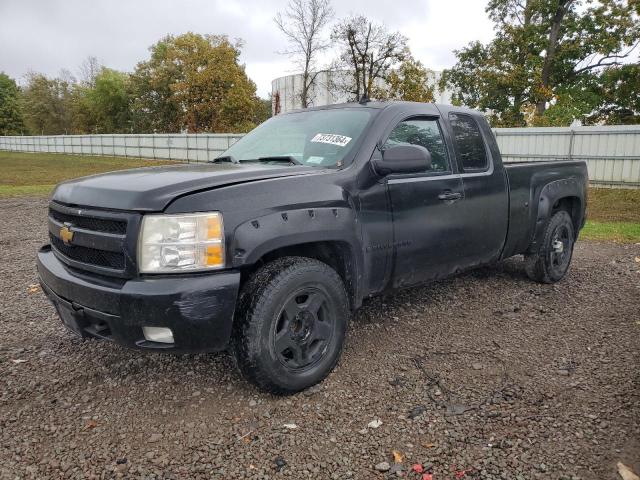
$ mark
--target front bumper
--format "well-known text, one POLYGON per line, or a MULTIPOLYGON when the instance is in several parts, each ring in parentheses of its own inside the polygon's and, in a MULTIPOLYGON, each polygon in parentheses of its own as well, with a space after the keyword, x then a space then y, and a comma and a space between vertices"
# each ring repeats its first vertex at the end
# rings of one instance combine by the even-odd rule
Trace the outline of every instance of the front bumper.
POLYGON ((37 262, 38 271, 42 288, 54 305, 65 325, 81 337, 93 337, 113 341, 128 347, 150 349, 179 353, 211 352, 225 349, 230 339, 235 306, 240 282, 240 272, 228 271, 211 274, 197 274, 139 278, 128 280, 112 280, 71 272, 53 253, 47 244, 39 250, 37 262), (171 344, 146 341, 143 334, 142 326, 171 328, 175 342, 171 344))

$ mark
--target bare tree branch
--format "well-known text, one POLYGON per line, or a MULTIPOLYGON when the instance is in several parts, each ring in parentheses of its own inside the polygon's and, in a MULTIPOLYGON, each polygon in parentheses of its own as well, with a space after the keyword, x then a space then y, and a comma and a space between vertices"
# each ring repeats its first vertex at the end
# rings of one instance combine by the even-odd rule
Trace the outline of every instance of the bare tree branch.
POLYGON ((346 19, 334 28, 331 37, 333 41, 342 46, 343 50, 340 56, 339 67, 350 71, 352 78, 351 84, 344 89, 348 92, 352 93, 357 101, 361 96, 370 97, 377 80, 385 78, 391 68, 406 58, 408 50, 406 38, 398 32, 390 33, 381 25, 375 24, 363 16, 356 16, 346 19))
POLYGON ((329 47, 328 41, 322 37, 322 32, 334 16, 334 12, 329 0, 290 0, 284 13, 279 13, 275 16, 274 21, 289 43, 290 49, 283 53, 293 58, 302 71, 303 83, 300 98, 302 107, 306 108, 310 102, 310 93, 317 75, 317 55, 329 47))
POLYGON ((82 82, 86 85, 93 86, 96 78, 100 71, 103 67, 95 56, 88 56, 81 64, 79 68, 80 78, 82 82))
POLYGON ((640 45, 640 41, 631 46, 631 48, 624 53, 618 54, 610 54, 602 57, 595 63, 591 63, 592 59, 596 57, 596 55, 591 56, 588 60, 587 65, 574 71, 574 75, 575 75, 601 67, 611 66, 616 65, 620 65, 622 60, 626 58, 640 45))

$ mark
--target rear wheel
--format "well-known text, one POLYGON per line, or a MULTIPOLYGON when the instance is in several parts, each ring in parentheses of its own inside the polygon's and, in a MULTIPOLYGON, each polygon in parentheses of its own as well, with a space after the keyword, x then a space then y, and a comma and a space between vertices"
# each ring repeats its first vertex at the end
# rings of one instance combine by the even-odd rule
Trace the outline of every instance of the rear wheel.
POLYGON ((269 263, 253 274, 243 288, 240 296, 233 341, 234 353, 240 370, 247 379, 262 389, 278 394, 287 394, 297 392, 317 383, 326 377, 338 361, 343 345, 349 312, 347 295, 341 277, 327 265, 317 260, 300 257, 285 257, 269 263))
POLYGON ((527 255, 525 259, 525 267, 527 275, 533 280, 543 283, 554 283, 562 279, 566 274, 570 265, 575 239, 573 223, 570 214, 564 210, 560 210, 553 215, 548 223, 538 253, 527 255))

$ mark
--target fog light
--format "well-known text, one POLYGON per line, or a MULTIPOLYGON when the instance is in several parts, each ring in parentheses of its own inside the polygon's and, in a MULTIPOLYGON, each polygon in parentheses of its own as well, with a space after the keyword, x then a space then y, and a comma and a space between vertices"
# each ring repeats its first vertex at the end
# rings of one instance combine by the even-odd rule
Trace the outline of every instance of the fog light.
POLYGON ((143 333, 146 340, 154 342, 165 343, 174 343, 173 333, 171 329, 162 327, 143 327, 143 333))

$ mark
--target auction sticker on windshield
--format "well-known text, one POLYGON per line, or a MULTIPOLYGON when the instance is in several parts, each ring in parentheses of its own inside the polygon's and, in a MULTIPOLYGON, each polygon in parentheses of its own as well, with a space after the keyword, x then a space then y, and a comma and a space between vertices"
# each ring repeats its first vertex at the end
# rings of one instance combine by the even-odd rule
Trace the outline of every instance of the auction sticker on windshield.
POLYGON ((311 142, 319 143, 323 143, 335 145, 343 147, 347 145, 352 139, 351 137, 335 134, 331 134, 319 133, 311 139, 311 142))

